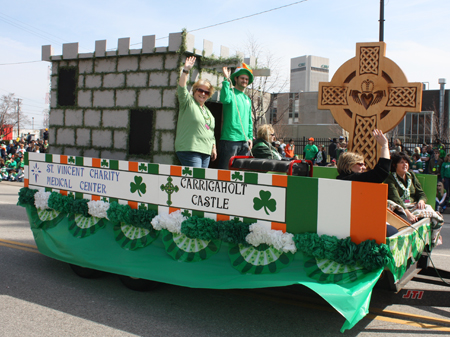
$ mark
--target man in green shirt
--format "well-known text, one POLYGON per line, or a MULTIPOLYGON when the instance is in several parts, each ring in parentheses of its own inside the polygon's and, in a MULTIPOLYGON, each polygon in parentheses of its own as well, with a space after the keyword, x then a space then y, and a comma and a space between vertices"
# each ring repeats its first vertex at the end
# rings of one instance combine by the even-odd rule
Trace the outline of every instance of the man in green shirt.
POLYGON ((305 160, 309 160, 314 162, 314 158, 315 159, 317 154, 319 151, 316 145, 314 145, 314 137, 313 139, 312 137, 308 139, 308 144, 305 146, 304 151, 304 158, 305 160))
POLYGON ((222 84, 222 88, 220 94, 220 100, 223 105, 223 123, 219 145, 218 154, 219 161, 218 166, 219 169, 228 169, 228 164, 231 157, 238 155, 247 155, 248 151, 252 149, 253 127, 251 101, 244 91, 253 81, 253 76, 252 71, 244 62, 242 66, 235 71, 230 77, 230 70, 226 67, 223 68, 225 79, 222 84), (235 87, 231 90, 228 77, 235 87))

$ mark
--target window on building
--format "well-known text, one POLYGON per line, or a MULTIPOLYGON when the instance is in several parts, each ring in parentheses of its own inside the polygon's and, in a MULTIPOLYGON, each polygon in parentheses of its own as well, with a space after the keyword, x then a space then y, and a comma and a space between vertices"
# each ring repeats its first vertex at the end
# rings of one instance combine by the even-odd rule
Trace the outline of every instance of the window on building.
POLYGON ((77 98, 77 91, 78 67, 60 67, 58 73, 57 101, 57 106, 75 106, 77 98))
POLYGON ((152 147, 152 140, 153 132, 148 130, 153 130, 153 115, 154 111, 150 109, 132 109, 130 112, 130 119, 129 142, 129 155, 150 155, 152 147))

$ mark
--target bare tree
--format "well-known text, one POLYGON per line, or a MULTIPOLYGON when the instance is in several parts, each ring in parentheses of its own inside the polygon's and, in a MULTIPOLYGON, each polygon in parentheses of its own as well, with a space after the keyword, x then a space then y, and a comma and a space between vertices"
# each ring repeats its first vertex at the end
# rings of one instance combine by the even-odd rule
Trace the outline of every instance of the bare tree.
POLYGON ((12 127, 13 128, 17 127, 19 135, 20 127, 30 122, 28 117, 24 115, 21 111, 21 104, 20 99, 16 98, 14 94, 11 93, 7 95, 3 95, 0 99, 0 133, 1 135, 5 134, 6 130, 12 127))
POLYGON ((49 126, 49 109, 44 109, 43 112, 43 124, 44 128, 48 128, 49 126))
POLYGON ((15 99, 14 94, 11 93, 7 95, 3 95, 0 99, 0 135, 5 135, 5 134, 9 128, 14 126, 13 124, 15 112, 16 105, 15 104, 15 99))
MULTIPOLYGON (((253 83, 249 86, 248 94, 252 102, 252 110, 254 133, 256 135, 256 130, 259 124, 264 124, 268 122, 266 117, 273 109, 275 99, 272 92, 282 92, 288 84, 287 78, 283 76, 280 67, 281 62, 280 58, 275 56, 271 51, 260 43, 252 34, 248 34, 244 48, 245 54, 256 57, 256 63, 254 69, 270 69, 270 76, 255 76, 253 83)), ((273 124, 278 124, 282 119, 282 115, 287 111, 277 111, 277 119, 268 121, 273 124)))

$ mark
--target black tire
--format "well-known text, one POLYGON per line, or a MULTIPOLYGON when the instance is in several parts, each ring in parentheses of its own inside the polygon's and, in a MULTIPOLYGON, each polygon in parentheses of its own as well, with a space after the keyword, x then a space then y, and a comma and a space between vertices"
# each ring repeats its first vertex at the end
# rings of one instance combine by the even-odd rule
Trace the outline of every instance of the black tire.
POLYGON ((83 267, 76 265, 70 264, 70 266, 74 273, 83 278, 94 279, 94 278, 98 278, 104 275, 104 272, 102 271, 97 270, 83 267))
POLYGON ((134 278, 127 276, 122 275, 118 275, 122 283, 128 288, 135 291, 148 291, 153 289, 159 286, 159 282, 143 279, 138 278, 134 278))

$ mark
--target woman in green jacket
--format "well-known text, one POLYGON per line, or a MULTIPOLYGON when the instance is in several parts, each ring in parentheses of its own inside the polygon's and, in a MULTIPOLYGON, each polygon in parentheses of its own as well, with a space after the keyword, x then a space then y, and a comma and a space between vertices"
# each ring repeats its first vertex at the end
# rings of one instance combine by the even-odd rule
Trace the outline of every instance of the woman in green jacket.
POLYGON ((252 151, 253 156, 256 158, 274 159, 281 160, 281 156, 275 147, 274 148, 271 144, 275 136, 273 127, 269 124, 265 124, 258 127, 257 132, 257 138, 253 146, 252 151))
POLYGON ((414 223, 419 220, 411 211, 418 209, 425 209, 427 199, 418 179, 413 172, 409 172, 409 163, 410 161, 408 155, 402 152, 398 153, 396 152, 391 155, 391 171, 385 182, 388 186, 388 199, 403 207, 405 211, 407 219, 410 223, 414 223))

